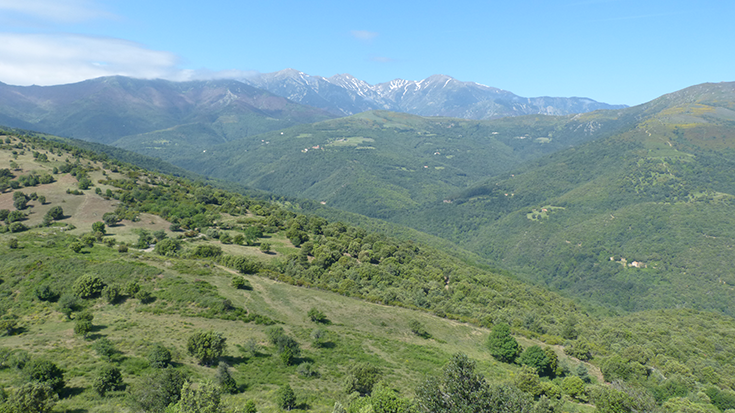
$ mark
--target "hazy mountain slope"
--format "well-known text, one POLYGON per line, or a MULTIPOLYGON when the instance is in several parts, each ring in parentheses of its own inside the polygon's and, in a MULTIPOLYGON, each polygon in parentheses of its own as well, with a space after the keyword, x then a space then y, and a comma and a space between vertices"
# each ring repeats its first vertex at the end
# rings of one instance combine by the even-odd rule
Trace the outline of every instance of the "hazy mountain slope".
MULTIPOLYGON (((475 121, 447 118, 426 118, 400 113, 377 111, 269 133, 207 148, 205 152, 183 152, 171 147, 148 146, 144 152, 165 159, 196 172, 238 182, 260 189, 291 196, 312 198, 336 207, 374 217, 388 217, 403 209, 415 207, 425 202, 441 202, 445 197, 482 179, 508 170, 524 161, 563 149, 618 129, 621 122, 628 122, 624 116, 614 111, 601 113, 589 118, 532 116, 485 121, 475 121)), ((141 150, 137 147, 120 144, 128 149, 141 150)))
POLYGON ((716 309, 732 315, 735 304, 732 249, 735 244, 735 222, 731 212, 735 199, 735 83, 699 85, 666 96, 632 109, 638 120, 634 126, 617 135, 554 154, 515 171, 512 176, 500 176, 455 195, 450 203, 427 205, 394 218, 398 222, 450 239, 495 261, 499 266, 519 272, 528 280, 543 283, 595 301, 628 309, 690 307, 716 309))
POLYGON ((397 79, 375 85, 371 85, 348 74, 337 75, 327 78, 309 75, 293 69, 288 69, 277 72, 262 74, 241 80, 245 82, 300 103, 321 108, 338 115, 349 115, 368 110, 381 109, 409 113, 424 116, 444 116, 471 119, 491 119, 509 116, 518 116, 534 114, 563 115, 587 112, 602 109, 620 109, 626 105, 611 105, 584 98, 556 98, 546 97, 524 98, 507 91, 471 82, 463 82, 444 75, 434 75, 419 81, 397 79))
POLYGON ((37 86, 23 87, 0 84, 0 121, 7 126, 29 129, 103 143, 111 143, 125 136, 163 130, 183 124, 197 123, 207 127, 216 127, 223 140, 260 133, 270 130, 327 119, 333 116, 320 110, 300 105, 234 80, 180 82, 135 79, 117 76, 95 79, 73 84, 42 87, 37 86))

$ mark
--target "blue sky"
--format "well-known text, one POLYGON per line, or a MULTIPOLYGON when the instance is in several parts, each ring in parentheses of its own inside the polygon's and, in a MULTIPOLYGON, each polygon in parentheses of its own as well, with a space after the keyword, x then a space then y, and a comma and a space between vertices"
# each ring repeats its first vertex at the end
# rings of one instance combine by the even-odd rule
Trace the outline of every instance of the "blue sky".
POLYGON ((581 96, 609 103, 639 104, 699 82, 734 81, 735 2, 728 0, 653 0, 441 1, 406 2, 375 0, 368 2, 332 1, 249 1, 211 0, 207 2, 139 0, 0 0, 0 82, 17 85, 70 83, 96 77, 117 74, 138 77, 181 80, 239 76, 292 68, 323 77, 345 72, 373 84, 398 78, 418 80, 437 73, 508 90, 521 96, 581 96))

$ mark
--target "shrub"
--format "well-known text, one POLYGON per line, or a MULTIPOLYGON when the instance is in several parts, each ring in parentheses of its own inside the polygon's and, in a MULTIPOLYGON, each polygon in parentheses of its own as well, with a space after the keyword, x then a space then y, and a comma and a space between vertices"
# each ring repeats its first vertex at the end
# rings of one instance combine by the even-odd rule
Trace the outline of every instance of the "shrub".
POLYGON ((565 354, 583 361, 589 361, 592 357, 590 345, 585 341, 580 339, 580 340, 573 341, 566 345, 565 344, 564 350, 565 354))
POLYGON ((44 301, 52 301, 57 298, 57 294, 53 291, 49 285, 39 285, 34 289, 34 293, 39 300, 44 301))
POLYGON ((379 381, 382 375, 381 369, 369 363, 357 363, 349 367, 347 377, 344 386, 344 390, 348 395, 354 392, 358 392, 361 395, 369 395, 372 391, 373 386, 379 381))
POLYGON ((181 391, 186 381, 186 374, 169 367, 168 368, 155 370, 152 374, 145 376, 137 382, 131 392, 131 398, 138 410, 154 412, 164 412, 168 405, 178 402, 181 397, 181 391))
POLYGON ((81 242, 72 242, 69 247, 72 251, 76 253, 80 253, 84 246, 81 242))
POLYGON ((112 360, 113 356, 118 352, 113 344, 108 338, 104 337, 95 341, 93 347, 97 354, 103 358, 107 360, 112 360))
POLYGON ((75 320, 74 333, 85 337, 91 332, 92 328, 92 322, 88 320, 82 319, 77 319, 79 320, 75 320))
POLYGON ((28 381, 43 383, 50 385, 53 390, 58 393, 63 388, 65 384, 63 376, 63 371, 51 361, 38 359, 33 359, 24 366, 23 370, 28 381))
POLYGON ((225 363, 220 363, 217 370, 216 379, 222 391, 223 392, 229 394, 236 394, 238 391, 237 385, 235 381, 232 377, 229 370, 229 366, 225 363))
POLYGON ((26 208, 27 207, 27 203, 30 199, 24 193, 19 191, 15 191, 14 193, 13 191, 13 203, 14 207, 18 210, 22 210, 26 208))
POLYGON ((158 241, 160 241, 166 238, 166 234, 164 230, 157 230, 152 233, 153 237, 158 241))
POLYGON ((232 279, 232 286, 237 289, 252 290, 252 286, 250 285, 249 281, 244 278, 240 276, 234 276, 232 279))
POLYGON ((121 372, 118 368, 112 365, 105 365, 97 373, 93 381, 92 386, 93 388, 99 395, 104 397, 109 391, 124 390, 124 385, 121 372))
POLYGON ((104 287, 101 292, 102 297, 109 303, 113 304, 119 301, 122 296, 122 292, 120 286, 112 284, 114 285, 109 285, 104 287))
POLYGON ((307 314, 311 321, 321 323, 326 323, 328 320, 325 314, 321 311, 317 309, 312 307, 308 312, 307 314))
POLYGON ((15 233, 22 232, 28 230, 28 226, 27 228, 23 223, 19 222, 11 222, 13 223, 9 224, 8 228, 11 233, 15 233))
POLYGON ((254 401, 252 400, 247 400, 244 404, 242 410, 243 413, 257 413, 257 409, 254 401))
POLYGON ((285 335, 285 333, 282 327, 278 326, 271 326, 266 329, 266 335, 268 339, 272 344, 276 345, 278 341, 278 338, 284 335, 285 335))
POLYGON ((164 346, 160 344, 155 344, 150 350, 147 357, 151 367, 158 368, 164 368, 168 366, 172 360, 172 355, 170 351, 164 346))
POLYGON ((117 249, 119 253, 127 253, 128 251, 128 246, 125 244, 119 244, 117 249))
POLYGON ((87 274, 79 277, 73 282, 72 290, 75 295, 81 298, 91 298, 101 293, 105 285, 101 278, 95 274, 87 274))
POLYGON ((75 295, 69 294, 62 294, 58 301, 59 309, 61 313, 67 316, 67 319, 71 319, 71 315, 74 311, 78 311, 81 307, 79 299, 75 295))
POLYGON ((15 222, 20 221, 26 218, 26 216, 23 212, 19 211, 15 210, 17 211, 11 211, 8 215, 6 219, 8 223, 12 223, 15 222))
POLYGON ((410 329, 412 333, 420 337, 429 339, 431 336, 425 328, 421 323, 415 320, 411 320, 408 324, 410 329))
POLYGON ((154 301, 156 299, 150 291, 143 289, 141 289, 135 293, 135 298, 139 300, 142 304, 147 304, 154 301))
POLYGON ((322 329, 316 328, 311 332, 310 336, 312 340, 315 347, 321 347, 322 345, 322 339, 326 336, 326 332, 322 329))
POLYGON ((261 242, 259 247, 260 251, 266 253, 270 253, 271 251, 271 244, 266 242, 261 242))
POLYGON ((101 221, 97 221, 99 222, 94 222, 92 225, 92 232, 101 232, 102 234, 106 234, 105 223, 101 221))
POLYGON ((226 339, 219 333, 212 331, 206 332, 198 332, 189 337, 187 344, 187 350, 191 356, 195 357, 198 360, 199 364, 203 364, 208 366, 214 363, 223 353, 226 347, 226 339))
POLYGON ((134 296, 139 292, 141 288, 139 284, 135 281, 129 281, 125 286, 123 291, 126 295, 130 296, 134 296))
POLYGON ((15 249, 19 248, 19 243, 17 238, 10 238, 8 241, 8 247, 11 249, 15 249))
POLYGON ((276 343, 278 350, 280 356, 285 365, 292 365, 294 361, 300 354, 300 347, 298 343, 291 337, 284 334, 276 338, 276 343))
POLYGON ((278 407, 284 410, 292 410, 296 405, 296 397, 294 392, 290 385, 284 384, 278 391, 276 400, 278 407))
POLYGON ((64 218, 64 213, 62 207, 58 206, 53 206, 45 215, 54 220, 59 220, 64 218))
POLYGON ((214 258, 218 257, 222 255, 222 251, 221 247, 214 245, 205 244, 203 245, 199 245, 193 250, 191 254, 193 257, 208 258, 214 258))
POLYGON ((180 241, 170 238, 166 238, 156 243, 154 250, 158 255, 167 256, 175 256, 181 247, 180 241))
POLYGON ((11 336, 17 333, 19 329, 17 321, 14 319, 0 319, 0 335, 4 335, 11 336))
POLYGON ((5 405, 0 405, 0 409, 4 412, 43 413, 50 413, 58 400, 58 396, 50 384, 45 383, 31 382, 23 385, 10 397, 5 405), (2 409, 4 407, 8 410, 2 409))
POLYGON ((196 389, 187 381, 181 389, 181 399, 171 410, 178 413, 218 413, 222 411, 220 408, 221 396, 219 388, 211 382, 207 381, 198 385, 196 389))
POLYGON ((301 376, 308 378, 316 377, 319 375, 318 371, 311 362, 300 363, 296 370, 296 373, 301 376))

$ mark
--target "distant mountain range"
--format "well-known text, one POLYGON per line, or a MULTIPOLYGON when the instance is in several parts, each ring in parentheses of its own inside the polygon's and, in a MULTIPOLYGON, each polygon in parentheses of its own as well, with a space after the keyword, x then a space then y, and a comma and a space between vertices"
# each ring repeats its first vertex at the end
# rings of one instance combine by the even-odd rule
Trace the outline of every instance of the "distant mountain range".
POLYGON ((164 130, 172 130, 195 140, 222 142, 289 126, 329 119, 336 116, 319 109, 305 106, 235 80, 176 82, 161 80, 145 80, 117 76, 99 78, 68 85, 20 87, 0 83, 0 125, 28 129, 101 143, 109 144, 124 137, 164 130))
POLYGON ((266 132, 377 109, 411 113, 423 116, 448 116, 472 119, 484 119, 531 114, 563 115, 618 107, 580 98, 521 98, 509 92, 469 82, 461 82, 447 76, 437 75, 418 82, 397 80, 372 86, 349 75, 339 75, 328 78, 312 76, 291 69, 246 79, 179 82, 136 79, 119 76, 98 78, 68 85, 22 87, 0 83, 0 125, 38 131, 100 143, 127 146, 148 146, 152 143, 178 147, 182 150, 202 151, 210 146, 266 132))
POLYGON ((588 112, 601 109, 621 109, 626 105, 611 105, 584 98, 573 97, 569 98, 549 97, 524 98, 504 90, 471 82, 464 82, 445 75, 434 75, 419 81, 398 79, 388 82, 371 85, 348 74, 341 74, 327 78, 309 75, 293 69, 286 70, 240 79, 244 82, 299 103, 323 109, 337 115, 350 115, 369 110, 388 110, 426 116, 441 116, 480 120, 533 114, 562 115, 588 112))

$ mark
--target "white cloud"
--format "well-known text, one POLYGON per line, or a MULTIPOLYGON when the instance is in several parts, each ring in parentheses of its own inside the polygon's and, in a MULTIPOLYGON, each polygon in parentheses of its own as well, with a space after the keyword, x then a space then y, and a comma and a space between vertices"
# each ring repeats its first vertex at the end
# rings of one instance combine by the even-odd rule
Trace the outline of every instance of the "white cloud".
POLYGON ((378 36, 378 33, 374 32, 367 31, 361 30, 354 30, 350 32, 352 36, 360 40, 366 41, 370 41, 378 36))
POLYGON ((15 17, 20 16, 52 22, 67 23, 74 23, 103 18, 107 19, 116 18, 114 14, 104 11, 97 6, 94 1, 86 0, 0 0, 0 11, 5 15, 3 19, 5 21, 11 20, 15 17))
POLYGON ((230 79, 243 80, 257 75, 261 73, 254 70, 245 70, 231 69, 218 71, 214 71, 207 69, 199 69, 197 70, 182 70, 177 73, 171 75, 168 79, 177 81, 198 80, 230 79))
POLYGON ((181 71, 176 68, 179 58, 175 55, 168 52, 150 50, 139 44, 119 39, 68 34, 30 34, 0 33, 0 81, 16 85, 49 85, 75 82, 101 76, 118 75, 142 78, 169 78, 181 76, 181 71))

